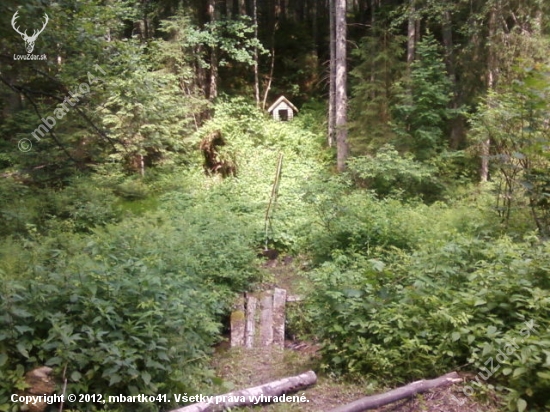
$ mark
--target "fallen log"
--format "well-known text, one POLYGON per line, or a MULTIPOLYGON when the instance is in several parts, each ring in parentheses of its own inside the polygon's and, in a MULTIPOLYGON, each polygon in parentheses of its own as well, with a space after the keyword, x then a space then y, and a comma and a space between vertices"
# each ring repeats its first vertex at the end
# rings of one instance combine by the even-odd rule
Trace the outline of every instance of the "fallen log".
POLYGON ((217 412, 225 410, 227 408, 256 405, 267 402, 274 397, 280 397, 284 394, 295 392, 299 390, 304 389, 316 383, 317 377, 313 370, 300 375, 286 378, 251 388, 215 396, 208 397, 206 402, 197 403, 173 410, 170 412, 217 412))
POLYGON ((420 380, 407 385, 382 394, 365 397, 348 404, 340 406, 329 411, 330 412, 360 412, 370 410, 407 398, 411 397, 419 393, 422 393, 434 388, 450 385, 463 381, 455 371, 439 377, 431 380, 420 380))

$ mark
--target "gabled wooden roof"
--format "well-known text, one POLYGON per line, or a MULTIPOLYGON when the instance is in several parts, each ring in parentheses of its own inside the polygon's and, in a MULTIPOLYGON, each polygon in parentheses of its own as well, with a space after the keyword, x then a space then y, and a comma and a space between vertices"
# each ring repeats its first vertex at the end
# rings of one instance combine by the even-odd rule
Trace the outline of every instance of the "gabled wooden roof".
POLYGON ((298 110, 286 97, 282 96, 280 96, 267 110, 270 114, 281 102, 285 102, 291 108, 296 112, 298 112, 298 110))

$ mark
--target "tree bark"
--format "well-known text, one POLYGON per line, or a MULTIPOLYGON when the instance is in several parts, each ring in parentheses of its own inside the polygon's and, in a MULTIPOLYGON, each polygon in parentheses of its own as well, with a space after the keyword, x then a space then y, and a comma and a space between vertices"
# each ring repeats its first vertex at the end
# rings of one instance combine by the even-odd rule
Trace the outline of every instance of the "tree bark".
MULTIPOLYGON (((260 97, 259 74, 259 60, 258 49, 256 46, 254 49, 254 84, 256 105, 259 109, 260 105, 260 97)), ((253 13, 254 31, 255 39, 258 40, 258 29, 257 6, 257 0, 253 0, 253 13)))
MULTIPOLYGON (((218 93, 217 89, 218 71, 218 59, 216 47, 214 46, 211 51, 210 66, 210 77, 209 92, 208 97, 210 101, 216 99, 218 93)), ((208 0, 208 8, 207 13, 209 17, 209 21, 213 24, 216 20, 216 11, 215 6, 216 0, 208 0)))
MULTIPOLYGON (((451 11, 447 8, 442 14, 442 24, 443 42, 445 50, 445 57, 446 69, 453 86, 453 97, 451 103, 451 108, 457 110, 461 104, 461 97, 458 92, 458 88, 456 76, 456 68, 454 52, 451 11)), ((465 136, 464 129, 464 116, 460 115, 451 119, 450 124, 451 128, 449 148, 456 150, 461 146, 465 136)))
POLYGON ((266 108, 266 104, 268 96, 271 86, 273 78, 274 73, 275 57, 275 49, 273 45, 271 52, 271 63, 270 72, 265 90, 264 91, 264 95, 263 99, 262 108, 264 111, 266 108))
POLYGON ((260 398, 263 394, 262 403, 268 403, 268 398, 278 397, 284 394, 295 392, 315 384, 317 379, 316 375, 312 370, 300 375, 286 378, 251 388, 212 397, 209 401, 195 404, 170 411, 173 412, 218 412, 229 408, 254 405, 260 398))
POLYGON ((245 0, 238 0, 239 14, 243 16, 247 15, 246 5, 245 0))
MULTIPOLYGON (((370 22, 371 26, 370 29, 371 35, 374 39, 377 34, 377 31, 375 27, 376 25, 376 0, 370 0, 370 13, 371 11, 370 22)), ((374 84, 376 79, 375 72, 376 63, 372 58, 370 67, 371 71, 370 78, 371 84, 374 84)), ((371 90, 370 95, 371 100, 374 100, 376 97, 376 92, 374 86, 371 90)))
MULTIPOLYGON (((487 91, 491 92, 495 85, 495 80, 496 58, 493 43, 495 41, 496 27, 496 14, 497 12, 494 6, 490 10, 489 18, 488 49, 487 72, 487 91)), ((489 169, 490 139, 487 139, 482 142, 481 149, 481 157, 480 180, 482 183, 488 181, 489 169)))
POLYGON ((335 103, 335 117, 337 153, 337 170, 340 172, 345 170, 349 149, 347 139, 347 82, 346 45, 346 37, 347 33, 346 26, 346 0, 335 0, 335 15, 336 43, 335 47, 336 55, 335 103))
POLYGON ((329 75, 329 97, 328 120, 328 143, 329 147, 333 146, 335 138, 335 101, 336 59, 336 47, 335 49, 336 41, 335 18, 335 9, 334 0, 329 0, 329 11, 330 33, 330 52, 329 75))
POLYGON ((383 394, 368 396, 346 405, 341 406, 331 410, 328 412, 360 412, 373 409, 407 398, 411 397, 419 393, 422 393, 434 388, 450 385, 462 381, 462 380, 456 372, 452 372, 438 378, 430 380, 421 380, 393 390, 383 394))
POLYGON ((415 0, 410 0, 410 6, 408 22, 407 39, 407 67, 410 71, 410 65, 414 60, 415 56, 416 34, 416 29, 415 6, 415 0))
POLYGON ((226 8, 226 14, 227 18, 231 19, 233 17, 234 11, 234 0, 226 0, 225 4, 226 8))
POLYGON ((318 9, 317 0, 312 0, 309 9, 311 14, 312 30, 312 36, 314 47, 314 53, 317 58, 319 54, 318 26, 318 9))

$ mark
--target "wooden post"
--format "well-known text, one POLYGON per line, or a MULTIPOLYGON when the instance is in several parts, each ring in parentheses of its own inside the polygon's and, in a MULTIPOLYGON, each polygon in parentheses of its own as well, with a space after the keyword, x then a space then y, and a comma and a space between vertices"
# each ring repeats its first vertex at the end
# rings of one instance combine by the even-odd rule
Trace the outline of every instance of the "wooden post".
POLYGON ((266 347, 271 345, 273 341, 273 297, 271 293, 267 293, 261 300, 260 333, 260 345, 266 347))
POLYGON ((257 299, 253 296, 248 296, 247 302, 246 315, 246 323, 245 348, 251 348, 254 346, 255 334, 255 320, 257 303, 257 299))
POLYGON ((275 288, 273 300, 273 345, 281 349, 284 347, 285 329, 285 316, 286 294, 286 290, 282 289, 275 288))
POLYGON ((231 314, 231 329, 230 346, 233 347, 239 346, 243 346, 245 342, 245 317, 244 302, 244 298, 242 295, 235 306, 235 310, 231 314))

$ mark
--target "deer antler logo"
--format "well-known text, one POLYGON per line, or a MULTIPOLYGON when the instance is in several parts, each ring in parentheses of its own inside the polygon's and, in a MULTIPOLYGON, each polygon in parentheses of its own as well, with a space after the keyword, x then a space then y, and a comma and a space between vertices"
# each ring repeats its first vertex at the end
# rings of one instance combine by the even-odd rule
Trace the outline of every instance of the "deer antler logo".
POLYGON ((34 30, 33 35, 29 37, 26 32, 21 32, 17 26, 16 28, 16 20, 18 17, 18 11, 16 11, 12 19, 12 26, 15 31, 20 34, 24 41, 26 49, 29 54, 34 50, 35 42, 38 36, 45 28, 49 20, 48 15, 44 13, 45 20, 43 26, 40 30, 34 30))

